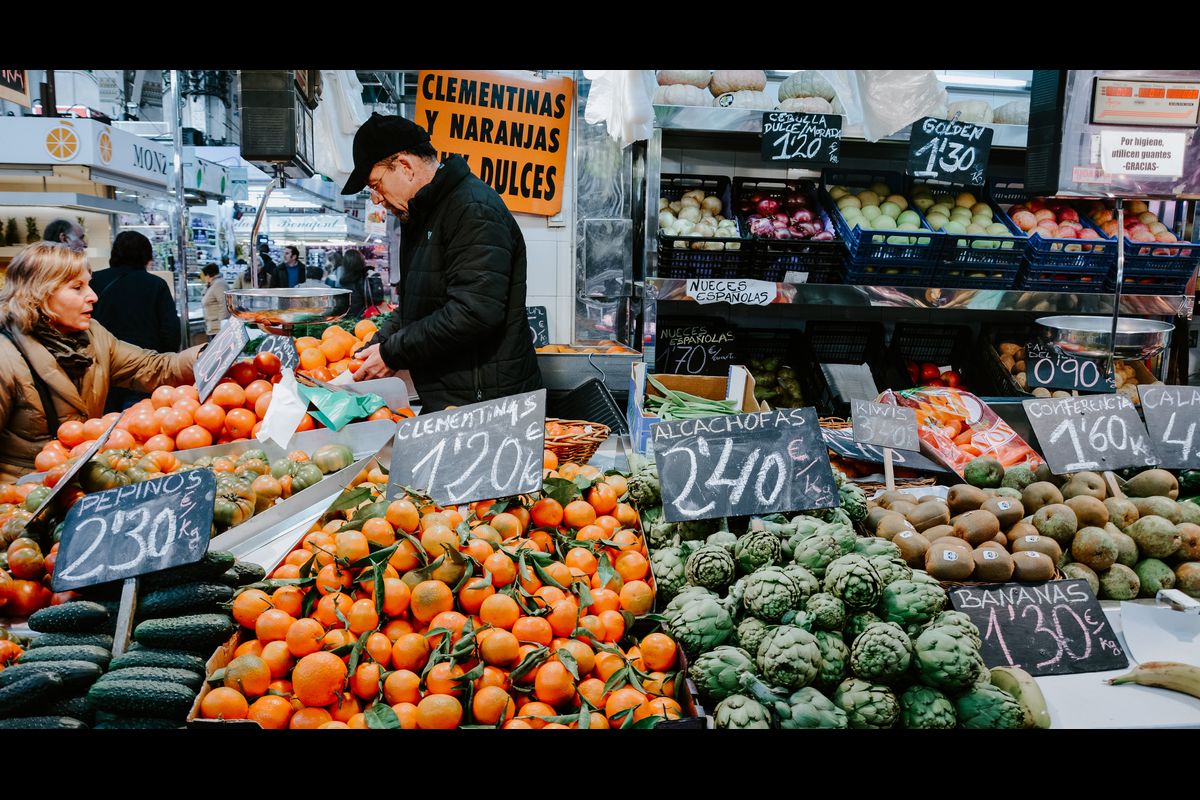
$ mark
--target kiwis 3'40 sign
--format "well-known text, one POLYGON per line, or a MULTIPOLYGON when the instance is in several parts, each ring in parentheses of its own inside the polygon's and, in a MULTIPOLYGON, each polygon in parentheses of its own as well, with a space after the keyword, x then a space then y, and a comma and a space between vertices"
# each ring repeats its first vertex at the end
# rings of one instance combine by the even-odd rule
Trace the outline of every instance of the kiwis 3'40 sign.
POLYGON ((575 93, 574 81, 568 77, 537 78, 523 72, 469 71, 422 71, 418 78, 415 122, 430 132, 432 143, 443 159, 452 154, 462 155, 473 173, 496 190, 510 210, 552 217, 562 210, 567 147, 575 93))

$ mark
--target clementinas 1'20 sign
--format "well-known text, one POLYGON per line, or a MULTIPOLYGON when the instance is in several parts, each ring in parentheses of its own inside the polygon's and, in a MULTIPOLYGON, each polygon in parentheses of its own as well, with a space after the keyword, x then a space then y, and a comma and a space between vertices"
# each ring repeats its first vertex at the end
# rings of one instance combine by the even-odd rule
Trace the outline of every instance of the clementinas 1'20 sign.
POLYGON ((541 79, 517 72, 467 71, 421 71, 416 104, 416 121, 430 132, 432 143, 442 157, 459 153, 477 176, 495 189, 511 211, 553 216, 561 210, 568 138, 574 97, 574 80, 564 77, 541 79))

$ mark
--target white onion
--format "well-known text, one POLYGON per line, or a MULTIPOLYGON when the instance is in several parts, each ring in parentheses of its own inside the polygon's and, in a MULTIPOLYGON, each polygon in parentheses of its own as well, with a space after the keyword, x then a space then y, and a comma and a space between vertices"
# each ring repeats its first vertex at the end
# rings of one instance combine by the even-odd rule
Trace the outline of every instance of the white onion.
POLYGON ((676 220, 676 216, 669 211, 663 211, 659 212, 658 219, 659 227, 664 229, 672 226, 676 220))
POLYGON ((694 197, 685 195, 680 201, 682 207, 693 207, 699 209, 700 207, 700 202, 694 197))
POLYGON ((671 211, 677 215, 682 208, 682 204, 678 201, 674 201, 668 204, 668 206, 671 211))
POLYGON ((710 225, 706 224, 698 224, 693 231, 693 235, 703 238, 713 238, 716 232, 716 229, 710 225))
POLYGON ((669 208, 671 202, 666 198, 661 196, 658 202, 658 207, 660 211, 669 208))
POLYGON ((677 236, 690 236, 695 227, 695 221, 684 218, 680 218, 676 223, 675 227, 677 236))
POLYGON ((683 194, 683 198, 691 197, 695 199, 697 203, 702 202, 705 198, 705 192, 701 189, 693 189, 683 194))
POLYGON ((718 214, 722 211, 723 205, 721 200, 714 196, 709 196, 702 199, 702 207, 714 214, 718 214))
POLYGON ((694 224, 699 222, 701 218, 701 213, 698 207, 692 206, 685 206, 678 213, 679 220, 683 221, 687 221, 694 224))

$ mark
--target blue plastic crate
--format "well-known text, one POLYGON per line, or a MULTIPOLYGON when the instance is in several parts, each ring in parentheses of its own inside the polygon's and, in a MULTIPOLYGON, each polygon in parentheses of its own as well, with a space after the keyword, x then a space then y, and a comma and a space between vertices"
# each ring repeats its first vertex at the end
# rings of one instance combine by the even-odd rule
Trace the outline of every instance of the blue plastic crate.
MULTIPOLYGON (((901 174, 889 171, 867 172, 856 172, 826 169, 822 173, 822 200, 827 204, 839 234, 845 242, 849 255, 847 266, 848 275, 855 267, 872 263, 879 266, 915 268, 920 267, 933 267, 939 259, 945 235, 932 230, 918 208, 910 206, 920 220, 921 230, 917 232, 863 229, 857 226, 851 228, 828 192, 828 186, 866 187, 876 182, 884 182, 899 195, 904 193, 905 181, 901 174)), ((928 280, 932 278, 932 269, 926 271, 928 280)))
POLYGON ((974 263, 976 264, 947 263, 943 262, 936 267, 933 279, 933 286, 948 288, 1005 289, 1015 288, 1021 271, 1021 264, 1019 260, 1017 264, 974 263))
MULTIPOLYGON (((1026 260, 1031 266, 1056 271, 1063 267, 1089 268, 1089 273, 1103 281, 1116 264, 1116 249, 1112 240, 1104 237, 1103 232, 1088 220, 1084 214, 1080 214, 1080 223, 1100 235, 1100 239, 1084 239, 1047 238, 1035 233, 1027 237, 1026 260)), ((1007 213, 1007 206, 1026 202, 1028 198, 1022 180, 995 176, 989 180, 988 187, 989 198, 1000 206, 1007 213)))
POLYGON ((845 283, 853 285, 920 287, 931 287, 936 270, 935 265, 923 263, 917 264, 899 261, 883 262, 870 260, 858 261, 851 257, 846 259, 845 274, 845 283))
MULTIPOLYGON (((988 272, 1001 272, 1010 267, 1014 274, 1021 264, 1024 257, 1027 236, 1011 219, 1007 213, 994 202, 985 196, 979 196, 978 201, 986 204, 991 209, 993 220, 1004 225, 1013 236, 1002 236, 986 234, 954 234, 943 231, 945 238, 939 262, 946 266, 956 265, 962 268, 973 266, 986 267, 988 272)), ((936 182, 925 182, 925 186, 935 192, 942 190, 946 192, 958 191, 958 187, 936 182)), ((951 269, 947 272, 960 271, 951 269)))
MULTIPOLYGON (((1123 277, 1122 292, 1128 294, 1185 294, 1196 268, 1196 259, 1189 257, 1171 257, 1167 256, 1159 263, 1147 266, 1144 259, 1131 262, 1127 256, 1123 277)), ((1115 291, 1116 278, 1113 273, 1106 282, 1107 291, 1115 291)))

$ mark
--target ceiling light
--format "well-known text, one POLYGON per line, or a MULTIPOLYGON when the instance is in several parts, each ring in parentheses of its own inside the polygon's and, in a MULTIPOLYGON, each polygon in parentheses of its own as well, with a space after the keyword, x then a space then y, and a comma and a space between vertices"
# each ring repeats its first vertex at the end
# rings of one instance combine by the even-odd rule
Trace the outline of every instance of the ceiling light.
POLYGON ((1029 81, 1021 79, 989 77, 983 76, 968 76, 938 75, 938 79, 943 83, 963 87, 968 87, 986 89, 1027 89, 1031 86, 1029 81))

